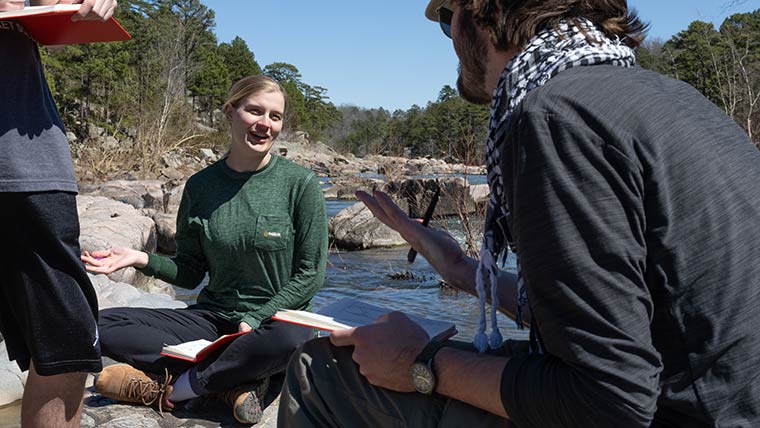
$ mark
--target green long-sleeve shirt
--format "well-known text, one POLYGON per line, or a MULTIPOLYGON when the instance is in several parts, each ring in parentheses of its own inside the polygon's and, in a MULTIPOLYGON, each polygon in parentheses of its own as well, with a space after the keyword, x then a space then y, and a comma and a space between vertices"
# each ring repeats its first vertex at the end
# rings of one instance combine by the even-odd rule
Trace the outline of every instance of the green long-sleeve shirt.
POLYGON ((171 258, 149 253, 149 264, 141 271, 183 288, 193 289, 198 286, 208 271, 209 283, 201 291, 197 301, 199 307, 208 309, 233 322, 245 322, 255 328, 279 309, 308 309, 311 299, 323 283, 328 249, 327 224, 324 201, 318 180, 312 171, 274 155, 265 169, 252 173, 239 173, 232 170, 222 160, 193 175, 186 184, 177 218, 177 255, 171 258))

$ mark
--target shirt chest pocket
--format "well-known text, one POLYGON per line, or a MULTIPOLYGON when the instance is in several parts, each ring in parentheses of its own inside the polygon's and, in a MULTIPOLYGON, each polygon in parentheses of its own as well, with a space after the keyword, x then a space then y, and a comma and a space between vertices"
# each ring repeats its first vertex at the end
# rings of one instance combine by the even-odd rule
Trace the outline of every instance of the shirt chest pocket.
POLYGON ((277 251, 286 249, 291 239, 292 231, 292 226, 289 217, 259 215, 257 218, 254 242, 254 246, 257 250, 264 251, 277 251))

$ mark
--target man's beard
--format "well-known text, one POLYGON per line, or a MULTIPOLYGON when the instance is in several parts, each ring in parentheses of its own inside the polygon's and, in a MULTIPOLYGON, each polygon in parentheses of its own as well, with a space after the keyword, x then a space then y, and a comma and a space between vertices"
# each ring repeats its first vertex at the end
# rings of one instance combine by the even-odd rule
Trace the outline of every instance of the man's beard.
POLYGON ((459 75, 457 81, 457 87, 461 97, 469 102, 477 104, 489 104, 492 98, 485 88, 487 49, 488 40, 477 31, 471 11, 465 9, 459 18, 459 48, 458 50, 460 63, 459 68, 459 75))

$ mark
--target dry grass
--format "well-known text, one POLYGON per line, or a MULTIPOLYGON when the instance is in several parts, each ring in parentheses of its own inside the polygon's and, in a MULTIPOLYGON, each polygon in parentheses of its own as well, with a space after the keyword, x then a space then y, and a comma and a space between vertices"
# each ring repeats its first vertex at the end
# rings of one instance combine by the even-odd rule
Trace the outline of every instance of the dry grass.
POLYGON ((140 138, 129 144, 125 144, 115 148, 95 143, 91 141, 81 144, 72 145, 72 156, 76 162, 79 176, 85 176, 98 181, 103 181, 122 177, 128 174, 142 179, 157 178, 166 166, 163 160, 164 156, 170 153, 177 153, 181 155, 197 156, 201 148, 211 148, 218 152, 224 150, 228 143, 229 139, 226 133, 222 132, 207 134, 194 134, 186 137, 175 139, 168 139, 162 144, 147 138, 140 138))

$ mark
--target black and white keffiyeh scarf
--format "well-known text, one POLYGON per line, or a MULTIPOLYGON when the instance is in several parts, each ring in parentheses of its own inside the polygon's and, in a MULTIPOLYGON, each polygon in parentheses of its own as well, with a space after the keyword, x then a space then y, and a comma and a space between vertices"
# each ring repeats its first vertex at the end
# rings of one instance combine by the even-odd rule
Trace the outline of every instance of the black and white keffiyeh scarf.
MULTIPOLYGON (((495 349, 502 345, 503 339, 498 328, 496 310, 499 306, 496 280, 499 269, 497 261, 501 254, 505 260, 509 247, 517 255, 517 302, 516 321, 518 328, 523 328, 523 311, 528 303, 527 291, 521 273, 519 258, 519 249, 515 247, 508 225, 510 213, 507 206, 502 179, 501 161, 502 153, 509 147, 509 140, 505 135, 510 123, 513 112, 529 92, 544 85, 547 81, 562 71, 579 66, 607 64, 631 68, 635 63, 635 53, 619 39, 614 40, 609 38, 587 19, 574 19, 575 25, 569 21, 562 21, 557 28, 546 28, 534 36, 521 52, 507 64, 494 91, 486 149, 487 176, 490 189, 490 199, 487 211, 481 255, 476 280, 480 306, 480 319, 479 328, 474 340, 474 346, 482 353, 489 347, 495 349), (490 284, 492 300, 490 315, 492 328, 491 336, 486 337, 486 284, 490 284)), ((535 353, 540 351, 532 348, 535 353)))

